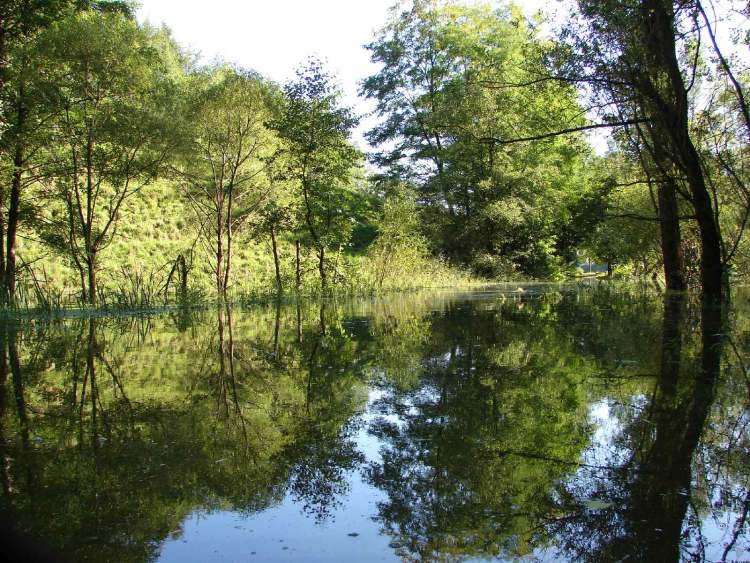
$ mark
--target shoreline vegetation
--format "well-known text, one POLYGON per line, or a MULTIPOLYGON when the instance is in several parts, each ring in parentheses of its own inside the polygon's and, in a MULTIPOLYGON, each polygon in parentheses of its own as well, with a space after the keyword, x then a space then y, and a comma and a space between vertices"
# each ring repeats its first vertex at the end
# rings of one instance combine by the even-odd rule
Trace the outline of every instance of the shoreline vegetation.
POLYGON ((329 293, 324 295, 315 291, 304 294, 277 294, 271 291, 264 293, 229 295, 224 300, 193 299, 171 300, 158 296, 152 299, 125 303, 103 299, 94 307, 78 302, 46 307, 35 304, 17 303, 14 307, 6 306, 0 309, 0 322, 73 320, 83 318, 122 318, 192 312, 207 312, 225 308, 243 310, 263 308, 296 306, 305 308, 314 307, 337 307, 342 303, 352 303, 387 302, 443 295, 447 296, 495 294, 501 299, 541 297, 550 292, 589 291, 609 292, 617 288, 631 294, 635 293, 652 295, 662 293, 665 289, 653 280, 637 279, 608 279, 605 274, 593 273, 558 281, 542 280, 490 281, 464 277, 445 285, 427 285, 407 287, 373 289, 366 291, 329 293))
POLYGON ((53 302, 51 298, 18 301, 13 305, 0 308, 0 318, 16 315, 33 316, 62 316, 66 314, 108 314, 154 312, 184 309, 193 309, 204 310, 223 305, 236 306, 271 305, 277 303, 285 304, 308 301, 368 298, 433 291, 456 291, 505 286, 516 287, 527 282, 494 282, 473 278, 455 271, 446 270, 442 283, 438 277, 420 284, 418 279, 413 285, 401 284, 397 286, 347 288, 342 286, 334 293, 322 294, 315 286, 308 293, 276 293, 273 287, 263 291, 230 293, 220 299, 204 295, 189 294, 184 299, 166 296, 162 293, 152 294, 146 293, 134 294, 126 290, 115 291, 111 294, 102 293, 96 306, 82 303, 73 294, 69 300, 60 299, 53 302))
MULTIPOLYGON (((416 0, 395 4, 386 23, 365 46, 378 70, 360 83, 360 96, 374 102, 377 124, 365 133, 367 153, 351 139, 361 117, 342 103, 340 82, 314 57, 299 65, 295 78, 282 85, 228 61, 206 63, 173 39, 168 28, 138 22, 130 0, 9 0, 0 9, 0 307, 7 311, 64 309, 133 310, 180 303, 245 302, 307 296, 355 295, 511 281, 576 279, 581 262, 607 264, 607 278, 651 279, 671 291, 696 290, 713 300, 727 293, 729 278, 741 281, 750 273, 750 247, 744 234, 750 213, 750 170, 746 165, 750 117, 745 100, 745 61, 721 50, 715 24, 698 1, 686 11, 668 2, 643 0, 632 5, 578 0, 567 19, 549 33, 542 33, 542 16, 529 16, 513 3, 464 5, 450 0, 416 0), (607 152, 599 155, 586 133, 595 129, 611 132, 607 152)), ((748 26, 746 9, 722 20, 737 35, 748 26)))

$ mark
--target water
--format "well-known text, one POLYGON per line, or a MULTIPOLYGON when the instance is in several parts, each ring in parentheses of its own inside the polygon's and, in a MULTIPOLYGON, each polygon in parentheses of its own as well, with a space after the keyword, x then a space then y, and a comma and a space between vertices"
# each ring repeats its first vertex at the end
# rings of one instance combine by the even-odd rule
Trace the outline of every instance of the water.
POLYGON ((246 309, 172 312, 145 318, 106 318, 14 323, 0 331, 0 408, 3 493, 0 511, 30 543, 75 561, 376 561, 423 560, 636 561, 749 560, 750 439, 750 313, 746 296, 737 295, 729 312, 703 318, 695 302, 670 301, 641 290, 542 286, 480 292, 413 294, 380 299, 246 309))

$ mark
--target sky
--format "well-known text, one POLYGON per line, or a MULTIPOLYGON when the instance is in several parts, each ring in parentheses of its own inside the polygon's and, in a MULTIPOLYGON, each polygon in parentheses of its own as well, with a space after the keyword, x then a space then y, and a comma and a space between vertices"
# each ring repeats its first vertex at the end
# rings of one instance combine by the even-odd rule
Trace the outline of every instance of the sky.
MULTIPOLYGON (((138 19, 156 25, 167 24, 178 42, 201 54, 203 60, 222 59, 259 72, 269 78, 282 84, 293 77, 295 69, 311 55, 315 55, 327 63, 328 70, 337 76, 344 93, 344 103, 354 108, 359 115, 372 111, 372 104, 357 98, 358 82, 377 70, 363 46, 386 21, 388 9, 394 0, 211 0, 141 0, 138 19)), ((355 136, 355 141, 363 147, 362 132, 372 120, 365 120, 355 136)))
MULTIPOLYGON (((174 38, 181 44, 199 53, 205 62, 220 59, 258 72, 281 84, 294 77, 294 70, 311 55, 321 58, 337 77, 344 94, 343 103, 353 108, 362 120, 352 139, 364 150, 368 148, 362 133, 374 125, 376 120, 367 116, 374 108, 374 103, 358 97, 359 83, 366 77, 377 71, 378 67, 370 62, 368 53, 364 46, 386 22, 389 9, 397 0, 210 0, 142 0, 137 17, 156 26, 164 24, 172 30, 174 38)), ((530 14, 539 10, 558 21, 564 15, 558 0, 515 0, 530 14)), ((602 154, 606 149, 607 134, 603 130, 589 137, 596 151, 602 154)), ((726 52, 732 52, 734 45, 726 30, 720 26, 717 30, 726 52)), ((743 4, 738 0, 723 0, 724 7, 743 4)), ((710 14, 719 3, 708 0, 710 14)), ((748 53, 742 53, 743 59, 747 61, 748 53)), ((482 0, 464 0, 468 3, 482 0)))
MULTIPOLYGON (((360 81, 377 71, 378 67, 370 62, 369 55, 364 46, 385 23, 394 0, 210 0, 142 0, 137 18, 157 26, 165 24, 172 30, 174 38, 181 44, 199 52, 204 60, 222 59, 259 72, 268 78, 282 84, 293 77, 295 68, 311 55, 321 58, 338 78, 344 94, 343 102, 363 117, 373 110, 374 103, 357 97, 360 81)), ((365 118, 354 136, 354 141, 364 149, 363 132, 374 124, 374 120, 365 118)), ((521 3, 530 11, 545 5, 544 0, 534 0, 521 3)))

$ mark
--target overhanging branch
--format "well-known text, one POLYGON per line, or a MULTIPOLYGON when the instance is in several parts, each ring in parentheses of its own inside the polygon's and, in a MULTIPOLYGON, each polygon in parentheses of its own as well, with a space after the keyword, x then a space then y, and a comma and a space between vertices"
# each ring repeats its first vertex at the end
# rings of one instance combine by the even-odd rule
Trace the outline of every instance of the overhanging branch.
POLYGON ((535 135, 510 139, 501 139, 493 137, 486 137, 481 140, 487 142, 492 142, 498 145, 504 145, 523 142, 527 142, 541 140, 590 130, 621 127, 648 122, 648 119, 633 119, 631 120, 607 123, 599 123, 576 127, 535 135))

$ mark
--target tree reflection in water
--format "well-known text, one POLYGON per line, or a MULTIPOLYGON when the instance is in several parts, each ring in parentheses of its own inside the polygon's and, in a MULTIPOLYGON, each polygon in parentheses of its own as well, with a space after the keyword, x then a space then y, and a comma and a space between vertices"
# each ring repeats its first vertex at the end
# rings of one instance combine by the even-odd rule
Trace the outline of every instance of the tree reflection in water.
POLYGON ((745 363, 750 346, 750 313, 739 296, 728 310, 700 307, 685 297, 668 298, 600 286, 518 294, 417 295, 367 302, 279 305, 249 310, 176 311, 150 318, 107 318, 7 324, 0 331, 0 452, 3 495, 0 507, 20 528, 74 559, 144 561, 158 558, 163 543, 179 536, 189 514, 228 511, 252 517, 291 502, 314 523, 321 542, 334 541, 325 532, 334 518, 352 519, 346 499, 355 493, 369 495, 371 512, 363 525, 389 537, 389 552, 372 554, 417 559, 511 558, 523 557, 599 561, 633 560, 656 561, 741 559, 747 549, 750 462, 748 434, 750 387, 745 363))
MULTIPOLYGON (((703 560, 707 557, 700 524, 699 505, 713 504, 694 474, 693 466, 701 462, 696 456, 700 449, 712 444, 701 444, 701 437, 711 413, 721 366, 723 329, 721 308, 704 307, 701 315, 700 346, 697 358, 685 351, 685 302, 682 296, 665 297, 659 371, 650 397, 623 425, 609 457, 613 464, 593 471, 584 468, 565 488, 565 501, 559 508, 568 514, 546 528, 545 532, 558 540, 568 555, 577 560, 610 561, 626 558, 643 561, 703 560), (592 509, 585 504, 588 498, 603 499, 592 509)), ((728 544, 720 559, 725 558, 733 546, 728 544)), ((722 474, 720 480, 732 480, 735 476, 722 474)), ((714 553, 710 560, 719 560, 714 553)))

